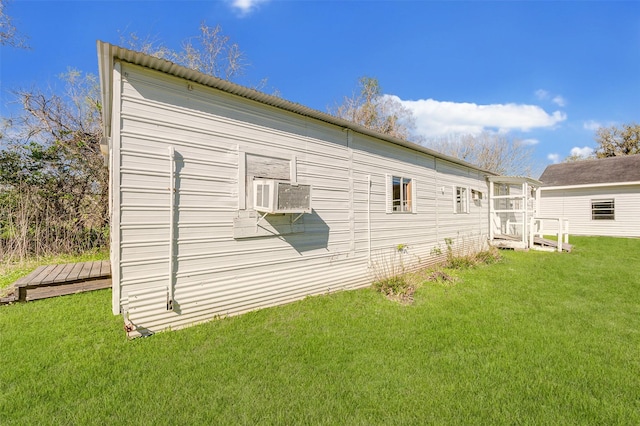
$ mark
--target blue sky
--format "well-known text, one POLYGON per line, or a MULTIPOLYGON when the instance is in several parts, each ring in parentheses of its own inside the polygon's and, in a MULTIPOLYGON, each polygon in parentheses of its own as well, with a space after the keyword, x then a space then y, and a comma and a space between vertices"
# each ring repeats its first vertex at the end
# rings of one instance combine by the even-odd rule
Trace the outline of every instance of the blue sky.
POLYGON ((161 41, 176 50, 185 38, 197 35, 199 23, 220 24, 225 34, 238 43, 250 64, 238 83, 254 86, 267 77, 265 92, 276 92, 286 99, 326 112, 356 90, 359 76, 377 77, 386 95, 394 96, 414 112, 418 132, 427 137, 445 136, 453 132, 476 133, 484 130, 500 132, 528 141, 534 149, 536 159, 543 165, 595 148, 594 130, 598 127, 640 120, 640 1, 529 2, 366 1, 243 0, 221 1, 50 1, 12 0, 5 9, 20 32, 26 35, 32 50, 20 50, 3 46, 0 52, 0 112, 4 117, 12 112, 10 89, 61 85, 57 77, 70 67, 97 74, 96 39, 119 44, 121 35, 132 32, 161 41))

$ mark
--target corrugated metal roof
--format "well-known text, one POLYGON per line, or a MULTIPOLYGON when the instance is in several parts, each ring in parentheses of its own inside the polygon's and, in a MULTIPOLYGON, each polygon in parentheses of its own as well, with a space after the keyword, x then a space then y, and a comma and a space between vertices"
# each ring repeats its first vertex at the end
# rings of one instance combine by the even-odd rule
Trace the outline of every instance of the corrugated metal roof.
POLYGON ((104 42, 98 40, 97 44, 103 106, 103 127, 105 138, 109 138, 111 134, 111 103, 112 73, 114 61, 122 61, 162 72, 254 101, 290 112, 315 119, 379 139, 458 164, 466 166, 490 175, 496 175, 496 173, 478 167, 457 158, 446 155, 417 144, 379 133, 357 124, 275 96, 270 95, 215 77, 181 66, 164 59, 161 59, 104 42))
POLYGON ((489 181, 498 183, 521 184, 525 182, 533 186, 538 187, 542 185, 540 181, 524 176, 489 176, 488 179, 489 181))
POLYGON ((538 180, 543 182, 543 187, 616 183, 635 182, 640 182, 640 155, 631 155, 627 156, 622 156, 555 164, 548 166, 538 180))

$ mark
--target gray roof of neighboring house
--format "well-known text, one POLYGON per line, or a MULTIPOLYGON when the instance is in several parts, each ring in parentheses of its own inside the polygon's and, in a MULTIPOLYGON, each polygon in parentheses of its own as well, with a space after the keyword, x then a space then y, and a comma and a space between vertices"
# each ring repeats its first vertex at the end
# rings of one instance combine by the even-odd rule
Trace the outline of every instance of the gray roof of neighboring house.
POLYGON ((632 182, 640 182, 640 155, 611 157, 599 159, 587 160, 549 165, 538 179, 543 183, 543 187, 617 183, 632 182))

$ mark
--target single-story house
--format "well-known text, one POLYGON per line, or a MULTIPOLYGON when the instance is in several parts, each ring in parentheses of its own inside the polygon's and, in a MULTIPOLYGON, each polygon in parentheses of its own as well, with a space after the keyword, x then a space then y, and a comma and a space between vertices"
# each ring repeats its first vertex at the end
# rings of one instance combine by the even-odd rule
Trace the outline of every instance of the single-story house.
POLYGON ((467 253, 486 247, 489 235, 488 177, 496 174, 412 143, 386 136, 330 115, 159 59, 98 41, 99 70, 103 103, 104 142, 102 146, 110 172, 111 258, 113 288, 112 313, 122 314, 130 336, 142 335, 297 300, 307 296, 371 285, 372 278, 388 269, 401 270, 444 260, 448 243, 454 251, 467 253))
POLYGON ((571 235, 634 237, 640 237, 640 155, 632 155, 555 164, 548 166, 540 177, 539 215, 543 216, 547 215, 558 216, 568 219, 571 235))

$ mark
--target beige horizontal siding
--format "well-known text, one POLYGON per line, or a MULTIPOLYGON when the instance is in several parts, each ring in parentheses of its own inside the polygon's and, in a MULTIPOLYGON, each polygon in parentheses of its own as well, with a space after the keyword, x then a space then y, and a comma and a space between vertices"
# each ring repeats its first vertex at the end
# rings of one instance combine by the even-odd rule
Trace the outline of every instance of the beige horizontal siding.
POLYGON ((398 245, 406 246, 402 261, 408 269, 442 260, 446 237, 451 239, 462 253, 484 245, 488 231, 488 206, 485 198, 480 205, 470 204, 470 213, 454 214, 453 193, 456 184, 489 193, 482 173, 413 150, 225 94, 197 85, 190 91, 185 81, 124 63, 121 128, 114 145, 120 168, 117 176, 119 237, 117 275, 122 309, 140 334, 181 327, 213 318, 293 301, 309 295, 369 285, 374 275, 370 267, 369 245, 372 259, 396 256, 398 245), (234 239, 233 226, 239 212, 241 153, 295 159, 296 180, 313 186, 313 214, 305 214, 296 226, 304 231, 277 236, 234 239), (386 173, 413 178, 417 187, 417 213, 386 213, 386 173), (169 273, 170 186, 169 147, 174 147, 176 155, 175 232, 175 311, 166 311, 166 296, 171 280, 169 273))
MULTIPOLYGON (((590 235, 628 237, 640 237, 640 185, 631 185, 617 186, 613 185, 607 187, 568 189, 555 190, 551 188, 543 188, 541 192, 540 217, 555 217, 560 216, 569 219, 569 233, 575 235, 590 235), (592 220, 591 200, 615 199, 615 220, 592 220)), ((557 231, 554 226, 549 225, 547 229, 552 233, 557 231)))

